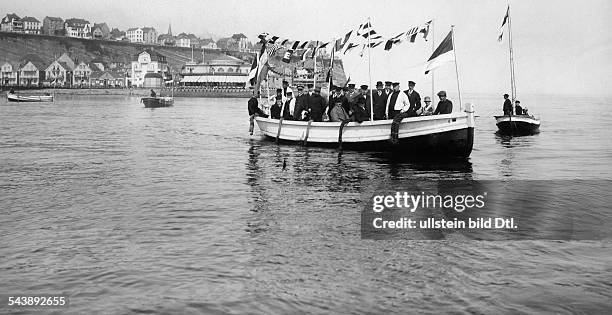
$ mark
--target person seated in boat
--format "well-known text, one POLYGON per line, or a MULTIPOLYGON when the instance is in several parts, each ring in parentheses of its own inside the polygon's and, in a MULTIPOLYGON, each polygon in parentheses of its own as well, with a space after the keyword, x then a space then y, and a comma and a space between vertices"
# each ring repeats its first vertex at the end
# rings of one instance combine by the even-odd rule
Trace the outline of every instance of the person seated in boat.
POLYGON ((348 114, 342 105, 342 100, 338 98, 337 98, 334 105, 330 111, 329 115, 331 123, 332 122, 340 122, 345 121, 350 119, 349 115, 348 114))
POLYGON ((409 88, 403 92, 408 96, 408 98, 410 105, 410 106, 406 112, 407 112, 408 117, 412 117, 420 115, 422 113, 421 106, 421 98, 419 93, 414 90, 414 88, 416 84, 414 81, 409 81, 408 84, 409 88))
POLYGON ((268 117, 259 107, 258 101, 259 93, 258 91, 253 91, 252 96, 249 100, 248 103, 248 111, 250 118, 250 123, 249 132, 251 136, 253 134, 254 124, 254 119, 257 115, 258 116, 266 118, 268 117))
POLYGON ((275 103, 271 106, 270 110, 270 114, 272 119, 280 119, 282 106, 283 105, 282 98, 278 98, 275 103))
POLYGON ((373 111, 374 120, 385 120, 386 101, 387 103, 386 95, 383 89, 383 84, 381 80, 376 83, 376 91, 372 94, 373 104, 374 104, 373 111))
POLYGON ((315 92, 308 97, 308 107, 310 114, 311 119, 316 122, 323 122, 323 114, 326 107, 325 102, 322 96, 320 94, 321 90, 320 86, 313 90, 315 92))
POLYGON ((505 94, 503 95, 504 99, 503 109, 504 115, 512 115, 513 113, 513 107, 511 102, 509 99, 509 95, 507 94, 505 94))
POLYGON ((154 90, 153 89, 149 90, 151 91, 150 96, 151 97, 156 97, 156 94, 154 90))
POLYGON ((279 100, 283 101, 283 97, 282 90, 283 89, 279 88, 277 89, 276 90, 276 94, 270 97, 269 102, 273 104, 276 104, 277 100, 279 100))
POLYGON ((424 99, 425 106, 424 104, 424 106, 422 115, 432 115, 434 110, 432 105, 431 104, 431 98, 428 96, 427 95, 424 99))
POLYGON ((307 99, 308 99, 306 94, 304 94, 304 88, 302 85, 298 85, 297 90, 298 90, 298 94, 295 99, 295 106, 293 114, 294 120, 303 120, 303 112, 307 112, 308 108, 307 99))
POLYGON ((11 88, 9 92, 9 94, 15 94, 15 92, 13 88, 11 88))
POLYGON ((389 97, 387 101, 386 108, 385 112, 388 119, 393 119, 401 113, 399 112, 404 112, 408 110, 410 106, 409 100, 407 95, 401 91, 399 82, 395 82, 393 85, 393 92, 389 97))
POLYGON ((446 93, 445 91, 441 91, 437 93, 437 94, 440 99, 440 100, 433 114, 433 115, 444 114, 448 114, 452 113, 453 106, 451 101, 446 98, 446 93))
POLYGON ((293 117, 295 109, 295 100, 293 97, 293 93, 290 89, 290 91, 288 91, 286 95, 286 99, 283 111, 283 118, 286 120, 293 120, 293 117))
POLYGON ((369 102, 369 97, 367 97, 367 93, 362 91, 367 91, 368 85, 362 85, 361 88, 362 93, 360 93, 360 96, 356 99, 355 103, 352 107, 351 113, 350 115, 351 121, 359 122, 360 123, 364 121, 368 121, 370 118, 370 112, 366 109, 368 100, 369 102))
POLYGON ((48 92, 45 92, 44 94, 45 96, 49 96, 52 95, 48 92))
POLYGON ((524 113, 523 109, 520 105, 520 101, 518 100, 516 100, 515 103, 515 114, 518 115, 524 115, 524 113))

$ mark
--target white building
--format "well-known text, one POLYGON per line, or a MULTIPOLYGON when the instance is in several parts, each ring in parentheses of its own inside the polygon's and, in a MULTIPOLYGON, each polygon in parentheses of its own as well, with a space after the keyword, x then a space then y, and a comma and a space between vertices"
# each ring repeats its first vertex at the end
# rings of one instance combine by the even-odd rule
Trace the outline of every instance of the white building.
POLYGON ((145 75, 148 73, 158 73, 164 75, 166 74, 168 66, 167 64, 166 57, 150 49, 146 49, 140 53, 133 56, 131 68, 131 73, 130 78, 131 80, 130 85, 138 87, 142 87, 144 83, 145 75))
POLYGON ((27 17, 27 16, 21 19, 21 20, 23 24, 23 29, 24 33, 35 34, 41 34, 42 30, 42 24, 40 21, 33 17, 27 17))
POLYGON ((191 47, 191 39, 187 34, 183 33, 182 33, 177 36, 176 43, 178 47, 191 47))
POLYGON ((144 43, 144 39, 143 32, 142 28, 129 28, 126 32, 126 37, 130 42, 135 43, 144 43))
POLYGON ((18 77, 19 67, 18 63, 13 63, 8 61, 3 63, 0 67, 0 82, 1 86, 10 86, 17 85, 18 81, 18 77))
POLYGON ((69 37, 86 38, 92 38, 91 30, 91 26, 89 21, 82 19, 72 18, 68 19, 64 22, 65 36, 69 37))

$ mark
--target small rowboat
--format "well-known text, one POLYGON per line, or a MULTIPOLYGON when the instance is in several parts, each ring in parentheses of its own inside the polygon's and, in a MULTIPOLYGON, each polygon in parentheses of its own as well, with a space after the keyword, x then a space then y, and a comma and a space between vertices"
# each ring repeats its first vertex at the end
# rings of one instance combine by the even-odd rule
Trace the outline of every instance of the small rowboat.
POLYGON ((174 101, 172 97, 143 97, 145 98, 141 98, 141 102, 144 103, 145 108, 151 108, 168 107, 173 106, 174 101))
POLYGON ((433 156, 440 158, 466 158, 471 154, 474 137, 474 112, 471 104, 467 104, 466 112, 455 112, 448 114, 435 115, 404 118, 400 124, 397 142, 391 142, 391 128, 392 120, 365 121, 361 123, 350 122, 341 129, 341 122, 314 122, 281 120, 259 117, 254 118, 259 128, 268 139, 277 139, 283 143, 305 144, 328 147, 339 147, 358 150, 380 152, 398 152, 408 157, 433 156))
POLYGON ((505 115, 503 116, 495 116, 497 126, 501 134, 510 135, 530 135, 534 134, 539 133, 540 120, 533 116, 527 115, 505 115))
POLYGON ((11 102, 52 102, 53 100, 53 96, 51 95, 22 95, 9 93, 8 95, 7 93, 7 100, 11 102))

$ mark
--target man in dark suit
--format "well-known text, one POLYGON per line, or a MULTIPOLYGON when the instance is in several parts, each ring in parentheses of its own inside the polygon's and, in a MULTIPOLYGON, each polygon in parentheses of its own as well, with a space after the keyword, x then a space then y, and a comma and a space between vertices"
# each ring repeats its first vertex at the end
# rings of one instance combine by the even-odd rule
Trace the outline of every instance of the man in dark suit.
POLYGON ((298 93, 295 103, 294 113, 293 118, 294 116, 294 120, 302 120, 302 112, 308 110, 307 105, 307 96, 304 92, 304 88, 301 84, 297 87, 298 93))
POLYGON ((445 91, 441 91, 436 94, 439 96, 440 100, 433 114, 435 115, 440 114, 448 114, 452 113, 452 110, 453 106, 451 101, 447 99, 446 98, 446 93, 445 91))
POLYGON ((380 80, 376 84, 376 91, 372 95, 374 107, 373 109, 374 115, 374 120, 381 120, 385 119, 385 113, 387 100, 387 96, 383 88, 383 84, 380 80))
POLYGON ((509 100, 509 96, 508 94, 504 94, 503 96, 505 100, 504 99, 503 109, 504 115, 512 115, 513 113, 513 107, 511 101, 509 100))
POLYGON ((385 93, 387 99, 393 92, 392 83, 391 81, 385 81, 384 93, 385 93))
POLYGON ((521 101, 517 100, 515 102, 515 111, 516 115, 524 115, 523 109, 520 104, 520 102, 521 101))
POLYGON ((422 111, 421 110, 421 99, 419 93, 414 90, 415 85, 415 81, 409 81, 408 83, 409 89, 404 91, 408 97, 409 102, 410 106, 407 112, 408 117, 418 116, 422 111))
POLYGON ((316 122, 323 122, 323 115, 325 108, 325 102, 323 98, 320 94, 321 89, 318 86, 314 91, 314 93, 308 96, 308 107, 310 111, 311 119, 316 122))
POLYGON ((355 102, 352 106, 351 114, 350 116, 351 120, 360 123, 364 121, 370 120, 370 111, 369 106, 370 100, 368 90, 368 86, 362 84, 360 94, 356 97, 355 102))
POLYGON ((251 136, 253 134, 254 124, 254 118, 258 116, 261 117, 267 118, 268 117, 259 107, 258 102, 259 92, 257 91, 253 91, 252 97, 248 100, 248 111, 250 118, 250 123, 249 132, 251 136))

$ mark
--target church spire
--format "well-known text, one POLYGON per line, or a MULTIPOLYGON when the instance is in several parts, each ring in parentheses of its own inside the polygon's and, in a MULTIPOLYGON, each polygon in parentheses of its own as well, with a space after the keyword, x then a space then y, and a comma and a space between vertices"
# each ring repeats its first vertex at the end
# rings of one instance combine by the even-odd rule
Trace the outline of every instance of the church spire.
POLYGON ((170 21, 169 23, 168 31, 168 35, 172 36, 171 25, 170 21))

